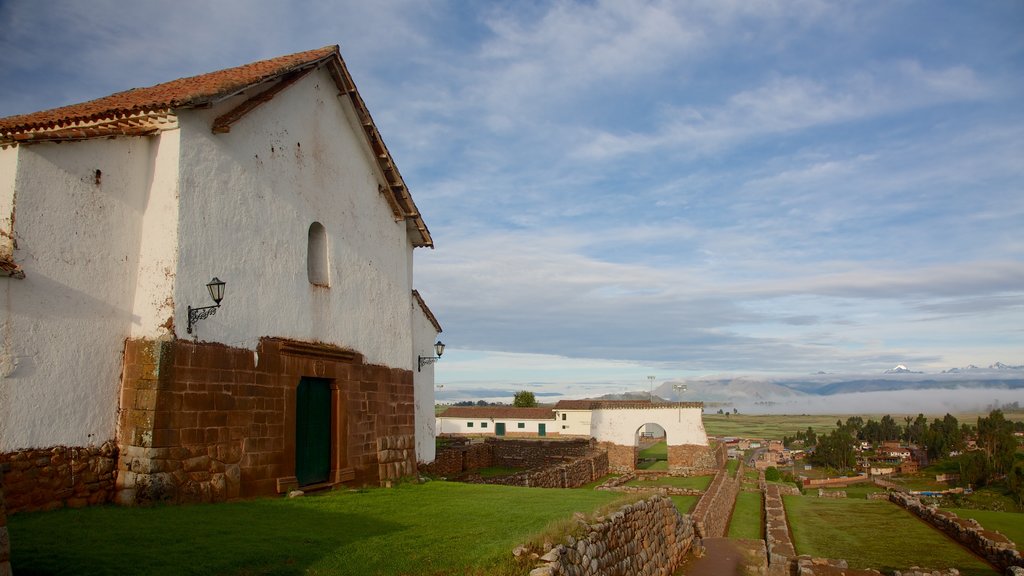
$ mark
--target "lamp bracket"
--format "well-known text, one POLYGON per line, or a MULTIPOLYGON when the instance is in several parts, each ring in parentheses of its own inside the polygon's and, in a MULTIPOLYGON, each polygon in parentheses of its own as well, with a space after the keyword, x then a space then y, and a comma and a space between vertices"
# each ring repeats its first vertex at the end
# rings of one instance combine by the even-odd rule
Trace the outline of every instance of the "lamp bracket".
POLYGON ((192 334, 194 325, 200 320, 205 319, 215 314, 217 309, 220 307, 220 303, 212 306, 194 308, 190 306, 188 308, 188 312, 187 333, 192 334))

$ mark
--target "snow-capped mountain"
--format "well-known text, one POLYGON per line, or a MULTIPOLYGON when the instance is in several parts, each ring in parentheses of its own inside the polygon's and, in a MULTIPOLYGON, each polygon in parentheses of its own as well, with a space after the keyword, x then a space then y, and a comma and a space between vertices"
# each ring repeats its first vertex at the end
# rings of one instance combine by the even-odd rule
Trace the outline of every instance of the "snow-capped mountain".
POLYGON ((890 369, 884 371, 884 374, 910 374, 914 373, 919 374, 922 372, 914 372, 904 365, 900 364, 890 369))

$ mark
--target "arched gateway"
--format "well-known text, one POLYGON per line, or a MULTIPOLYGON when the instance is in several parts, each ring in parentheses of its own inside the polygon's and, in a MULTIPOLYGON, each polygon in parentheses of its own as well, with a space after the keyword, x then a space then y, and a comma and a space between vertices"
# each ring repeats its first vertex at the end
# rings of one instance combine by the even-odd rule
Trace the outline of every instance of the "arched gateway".
POLYGON ((646 424, 656 424, 664 429, 668 445, 668 466, 670 471, 684 471, 701 468, 713 468, 718 466, 715 455, 711 449, 702 421, 703 402, 670 402, 654 403, 643 401, 603 401, 581 400, 559 402, 556 406, 556 417, 568 424, 589 412, 590 435, 601 445, 608 450, 610 470, 618 472, 635 470, 637 453, 637 431, 646 424))

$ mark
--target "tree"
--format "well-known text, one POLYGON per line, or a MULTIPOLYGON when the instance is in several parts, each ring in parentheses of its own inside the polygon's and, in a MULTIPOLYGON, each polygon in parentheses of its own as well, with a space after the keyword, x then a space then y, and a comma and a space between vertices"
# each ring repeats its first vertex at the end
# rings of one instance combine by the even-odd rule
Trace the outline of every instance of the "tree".
POLYGON ((767 481, 776 482, 780 481, 782 477, 780 471, 775 467, 769 467, 765 469, 765 480, 767 481))
POLYGON ((520 391, 515 393, 513 406, 523 408, 530 408, 538 406, 534 393, 529 391, 520 391))
POLYGON ((978 443, 983 449, 992 473, 996 475, 1000 475, 1008 473, 1014 461, 1014 456, 1017 446, 1016 439, 1013 434, 1013 423, 1006 420, 1001 410, 993 410, 987 418, 978 417, 978 443))
POLYGON ((972 451, 964 454, 960 459, 960 471, 962 483, 976 487, 984 486, 987 482, 991 472, 989 461, 983 451, 972 451))
POLYGON ((1024 462, 1017 462, 1010 471, 1007 476, 1007 486, 1011 494, 1016 500, 1019 507, 1024 508, 1024 462))

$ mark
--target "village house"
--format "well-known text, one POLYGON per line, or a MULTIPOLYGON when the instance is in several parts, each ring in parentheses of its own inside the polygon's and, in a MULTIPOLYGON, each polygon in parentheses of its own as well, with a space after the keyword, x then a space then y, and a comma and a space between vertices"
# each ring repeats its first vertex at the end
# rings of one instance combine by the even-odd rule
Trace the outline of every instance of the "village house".
POLYGON ((416 462, 434 459, 433 365, 440 324, 413 287, 413 249, 433 246, 433 239, 335 45, 44 111, 0 119, 0 255, 3 343, 0 353, 0 463, 10 464, 3 486, 10 510, 103 502, 206 501, 282 493, 295 488, 374 483, 415 473, 416 462))
POLYGON ((484 407, 451 406, 437 417, 436 428, 438 435, 464 435, 468 436, 485 435, 516 437, 537 437, 558 436, 558 430, 549 430, 554 420, 552 408, 528 408, 493 406, 484 407))

